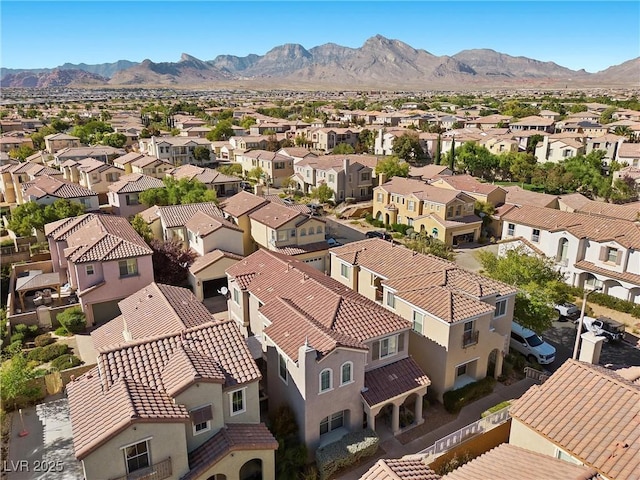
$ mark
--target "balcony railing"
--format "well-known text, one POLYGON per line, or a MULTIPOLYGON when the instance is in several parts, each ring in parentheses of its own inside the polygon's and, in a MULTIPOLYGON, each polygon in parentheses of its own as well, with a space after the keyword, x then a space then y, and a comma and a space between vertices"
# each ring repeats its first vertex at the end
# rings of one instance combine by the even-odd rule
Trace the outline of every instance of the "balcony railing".
POLYGON ((137 470, 124 476, 111 479, 112 480, 162 480, 172 477, 172 468, 171 457, 168 458, 145 468, 137 470))
POLYGON ((465 348, 474 345, 478 343, 479 333, 480 332, 476 330, 476 331, 469 332, 465 332, 463 335, 462 342, 462 347, 465 348))

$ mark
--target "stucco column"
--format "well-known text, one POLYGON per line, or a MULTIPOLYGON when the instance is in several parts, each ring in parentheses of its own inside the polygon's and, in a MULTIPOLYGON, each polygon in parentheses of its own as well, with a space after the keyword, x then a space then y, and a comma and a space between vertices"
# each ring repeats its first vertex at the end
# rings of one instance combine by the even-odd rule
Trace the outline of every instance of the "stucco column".
POLYGON ((498 353, 496 356, 494 371, 493 377, 497 379, 502 373, 503 363, 503 357, 502 353, 498 353))
POLYGON ((373 431, 375 431, 375 414, 370 410, 366 411, 367 419, 367 426, 373 431))
POLYGON ((424 422, 423 413, 423 395, 417 394, 416 400, 415 403, 415 417, 416 425, 420 425, 424 422))
POLYGON ((394 435, 398 433, 400 429, 399 422, 399 405, 395 404, 393 404, 392 417, 392 431, 394 435))

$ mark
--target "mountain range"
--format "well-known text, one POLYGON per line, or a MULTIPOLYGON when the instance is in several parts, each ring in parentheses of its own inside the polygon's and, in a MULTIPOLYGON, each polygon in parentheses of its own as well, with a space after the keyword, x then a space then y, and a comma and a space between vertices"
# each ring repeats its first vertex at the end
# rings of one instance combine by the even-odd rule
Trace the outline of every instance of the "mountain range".
POLYGON ((453 90, 459 88, 559 86, 638 86, 640 82, 640 57, 596 73, 572 70, 552 62, 546 62, 524 57, 516 57, 486 49, 464 50, 452 56, 436 56, 422 49, 416 49, 403 42, 378 35, 370 38, 360 48, 352 48, 330 43, 307 49, 298 44, 286 44, 275 47, 263 55, 250 54, 244 57, 221 55, 212 60, 204 61, 184 53, 178 62, 154 62, 148 59, 138 63, 125 60, 97 65, 65 64, 55 69, 12 70, 3 68, 0 72, 2 87, 31 87, 96 85, 119 86, 230 87, 310 89, 314 88, 337 89, 382 88, 386 90, 444 88, 453 90))

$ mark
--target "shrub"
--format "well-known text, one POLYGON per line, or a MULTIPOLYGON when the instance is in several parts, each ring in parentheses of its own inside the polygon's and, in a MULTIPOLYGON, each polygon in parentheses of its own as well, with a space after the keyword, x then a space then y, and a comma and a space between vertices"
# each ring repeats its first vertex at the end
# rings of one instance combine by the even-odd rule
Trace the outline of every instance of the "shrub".
POLYGON ((507 400, 504 401, 490 408, 481 414, 481 418, 483 418, 491 414, 499 411, 505 408, 511 404, 511 401, 507 400))
POLYGON ((61 326, 57 328, 56 329, 54 333, 59 336, 71 336, 71 334, 62 326, 61 326))
POLYGON ((68 345, 60 343, 56 343, 41 347, 37 347, 29 352, 27 359, 32 360, 38 361, 43 363, 48 362, 67 353, 68 351, 68 345))
POLYGON ((10 343, 12 344, 18 342, 21 344, 23 343, 25 338, 25 334, 23 333, 14 333, 10 338, 10 343))
POLYGON ((61 371, 66 369, 75 367, 81 365, 83 362, 79 358, 74 355, 68 354, 64 354, 54 359, 51 363, 51 367, 61 371))
POLYGON ((443 396, 443 401, 445 409, 451 413, 458 413, 463 406, 487 395, 492 393, 496 380, 491 377, 485 377, 484 379, 474 382, 463 387, 462 388, 445 392, 443 396))
POLYGON ((84 331, 86 327, 86 318, 80 306, 68 308, 61 313, 56 317, 61 326, 70 334, 78 333, 84 331))
POLYGON ((28 336, 30 337, 36 337, 39 331, 39 326, 37 325, 32 325, 28 326, 28 336))
POLYGON ((402 235, 406 235, 407 230, 413 227, 404 224, 400 224, 394 223, 395 224, 391 224, 391 228, 393 231, 401 233, 402 235))
POLYGON ((35 346, 38 347, 43 347, 52 343, 56 341, 52 337, 50 333, 44 333, 46 334, 38 335, 35 339, 35 346))
POLYGON ((21 333, 26 334, 28 330, 28 326, 25 324, 19 324, 14 326, 14 332, 17 333, 21 333))
POLYGON ((377 451, 379 443, 379 438, 375 432, 369 429, 358 432, 353 432, 346 435, 340 440, 320 448, 316 452, 316 461, 321 479, 326 479, 333 475, 337 470, 354 464, 361 459, 372 455, 377 451))

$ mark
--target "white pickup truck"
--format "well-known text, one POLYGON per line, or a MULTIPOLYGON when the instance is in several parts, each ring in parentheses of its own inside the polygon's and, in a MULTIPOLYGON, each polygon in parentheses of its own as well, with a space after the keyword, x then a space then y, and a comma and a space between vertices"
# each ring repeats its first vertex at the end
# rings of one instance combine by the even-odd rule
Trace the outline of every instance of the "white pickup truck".
POLYGON ((583 320, 583 331, 591 331, 596 335, 605 337, 605 342, 614 341, 621 341, 625 335, 625 325, 608 317, 603 316, 596 318, 585 316, 583 320))
POLYGON ((571 320, 575 322, 580 317, 580 311, 576 305, 569 302, 565 302, 565 303, 553 305, 558 314, 558 321, 566 321, 571 320))

